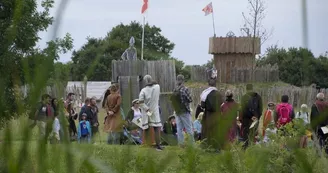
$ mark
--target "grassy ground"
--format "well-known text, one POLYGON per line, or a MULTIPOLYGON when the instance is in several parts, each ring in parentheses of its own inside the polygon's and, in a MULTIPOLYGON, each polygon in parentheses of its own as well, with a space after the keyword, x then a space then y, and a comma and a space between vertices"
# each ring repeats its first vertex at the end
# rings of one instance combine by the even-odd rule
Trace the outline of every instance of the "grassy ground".
MULTIPOLYGON (((328 168, 326 157, 319 157, 313 148, 299 150, 297 147, 297 138, 294 146, 291 151, 281 147, 285 139, 278 140, 268 146, 262 145, 251 146, 246 152, 242 151, 240 145, 232 145, 230 149, 226 149, 219 154, 206 152, 196 144, 195 148, 189 148, 183 149, 173 146, 166 147, 164 151, 160 152, 148 147, 140 146, 115 146, 106 144, 107 134, 102 131, 103 127, 103 122, 105 113, 102 109, 99 114, 100 128, 100 135, 95 138, 97 144, 79 144, 75 142, 71 143, 56 145, 42 145, 37 141, 38 133, 38 128, 26 131, 24 127, 29 125, 27 117, 22 117, 9 123, 8 127, 10 135, 10 140, 0 142, 1 155, 0 153, 0 172, 8 172, 12 173, 21 172, 49 172, 54 173, 76 172, 80 173, 89 172, 118 172, 122 173, 143 172, 147 173, 170 172, 204 172, 208 173, 227 172, 234 172, 238 173, 251 172, 273 172, 325 172, 328 168)), ((0 140, 4 140, 5 132, 3 129, 0 133, 0 140)))
MULTIPOLYGON (((184 168, 189 164, 195 165, 199 163, 204 166, 210 163, 209 160, 215 158, 216 156, 199 149, 182 149, 178 147, 170 146, 165 147, 165 151, 159 152, 152 148, 144 146, 129 145, 125 146, 115 145, 106 145, 107 134, 101 131, 100 136, 96 137, 96 144, 79 144, 76 142, 65 144, 42 146, 38 141, 38 128, 32 129, 29 139, 25 140, 26 134, 23 127, 29 124, 27 117, 21 117, 20 119, 11 121, 7 127, 10 128, 11 141, 1 141, 0 148, 9 153, 10 158, 6 157, 6 161, 14 163, 8 165, 12 172, 16 172, 17 166, 13 161, 18 161, 25 146, 23 169, 29 170, 23 172, 42 172, 39 170, 47 170, 47 172, 116 172, 184 172, 183 170, 193 169, 193 165, 189 168, 184 168)), ((6 130, 2 130, 0 139, 4 140, 6 130)), ((0 155, 0 168, 6 164, 1 162, 3 158, 0 155)), ((103 120, 103 114, 100 114, 100 120, 103 120)), ((210 167, 208 172, 214 172, 210 167)), ((104 126, 101 122, 100 130, 104 126)))
MULTIPOLYGON (((80 173, 89 172, 118 172, 122 173, 143 172, 147 173, 170 172, 204 172, 208 173, 227 172, 233 172, 240 173, 249 172, 253 173, 272 172, 325 172, 328 168, 326 157, 320 157, 313 148, 305 149, 297 149, 297 139, 288 149, 281 147, 286 139, 278 139, 269 145, 258 145, 250 147, 246 152, 242 151, 240 145, 235 144, 220 153, 209 153, 202 149, 196 144, 194 148, 188 147, 184 149, 172 146, 166 147, 164 151, 160 152, 148 147, 140 146, 116 146, 105 144, 106 134, 101 132, 100 139, 95 145, 89 144, 77 144, 76 142, 57 145, 43 145, 38 142, 37 137, 37 128, 33 129, 29 137, 25 138, 27 133, 23 127, 27 124, 27 118, 22 118, 12 121, 8 127, 9 131, 2 131, 1 136, 10 134, 10 140, 4 141, 0 143, 1 152, 0 159, 0 172, 8 172, 12 173, 21 172, 49 172, 53 173, 76 172, 80 173)), ((103 118, 102 113, 99 117, 103 118)))

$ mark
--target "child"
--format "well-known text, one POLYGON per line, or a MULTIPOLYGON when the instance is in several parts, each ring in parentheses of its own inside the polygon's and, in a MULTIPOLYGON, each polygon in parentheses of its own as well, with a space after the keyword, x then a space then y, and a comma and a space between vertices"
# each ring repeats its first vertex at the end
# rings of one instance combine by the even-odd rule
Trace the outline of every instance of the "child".
POLYGON ((263 136, 265 136, 265 132, 268 127, 268 126, 270 123, 274 123, 274 114, 275 104, 271 102, 269 102, 268 105, 268 107, 264 114, 263 120, 262 135, 263 136))
POLYGON ((270 122, 265 130, 263 141, 265 143, 267 143, 271 141, 270 136, 277 133, 277 129, 274 123, 272 122, 270 122))
POLYGON ((201 112, 198 116, 196 120, 195 120, 193 124, 194 128, 194 137, 195 141, 200 141, 201 139, 201 130, 202 126, 201 123, 203 115, 203 112, 201 112))
POLYGON ((301 111, 296 114, 295 118, 301 119, 303 120, 305 125, 309 124, 310 123, 310 119, 309 114, 307 110, 307 106, 306 104, 302 104, 301 107, 301 111))
POLYGON ((238 142, 242 142, 243 141, 242 134, 242 125, 240 120, 238 116, 236 120, 237 128, 237 136, 238 142))
POLYGON ((58 144, 60 141, 60 127, 61 129, 60 125, 58 117, 57 119, 57 114, 54 114, 54 118, 53 125, 52 129, 53 129, 50 143, 54 144, 58 144))
POLYGON ((79 143, 83 143, 85 142, 90 143, 91 141, 91 129, 90 122, 86 120, 87 116, 87 114, 85 113, 82 114, 82 119, 79 123, 78 130, 78 139, 79 143))

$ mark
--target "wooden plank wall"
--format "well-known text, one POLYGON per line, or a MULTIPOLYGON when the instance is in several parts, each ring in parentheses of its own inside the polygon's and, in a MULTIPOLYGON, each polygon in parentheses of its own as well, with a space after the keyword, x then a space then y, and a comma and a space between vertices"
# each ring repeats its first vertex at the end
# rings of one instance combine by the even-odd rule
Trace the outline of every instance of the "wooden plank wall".
POLYGON ((190 73, 191 81, 200 82, 206 82, 208 78, 207 68, 199 65, 193 65, 195 66, 191 66, 190 73))
POLYGON ((175 85, 176 72, 175 69, 175 62, 172 60, 149 61, 142 60, 137 60, 133 61, 112 61, 112 79, 113 81, 117 81, 118 77, 121 76, 140 76, 142 77, 148 74, 152 76, 155 81, 158 82, 161 87, 161 92, 170 92, 174 89, 175 85))
POLYGON ((161 93, 160 97, 160 101, 159 102, 162 113, 161 116, 161 120, 163 124, 166 120, 167 120, 169 116, 173 115, 174 110, 173 109, 170 99, 170 97, 172 93, 161 93))
MULTIPOLYGON (((223 71, 221 70, 226 70, 228 69, 224 69, 218 70, 218 74, 219 80, 222 83, 244 83, 251 82, 252 69, 240 68, 231 68, 229 73, 223 71)), ((259 67, 255 68, 254 71, 253 75, 254 75, 255 82, 275 82, 279 81, 279 73, 278 66, 276 65, 270 66, 272 65, 265 65, 267 66, 259 67)), ((206 82, 207 80, 206 72, 207 68, 206 67, 198 66, 193 66, 190 71, 191 75, 191 81, 200 82, 206 82)))
POLYGON ((120 92, 122 97, 122 106, 125 113, 127 113, 130 109, 132 105, 132 102, 133 100, 138 98, 141 89, 139 87, 139 76, 120 76, 119 79, 120 92))
MULTIPOLYGON (((251 62, 255 62, 255 57, 254 57, 250 54, 216 54, 218 55, 214 55, 214 59, 215 67, 221 72, 218 74, 220 77, 220 81, 223 83, 227 83, 232 80, 231 74, 238 75, 233 72, 231 72, 231 70, 236 69, 243 69, 241 70, 247 69, 251 69, 254 64, 251 62)), ((243 75, 243 78, 248 77, 248 75, 243 75)), ((241 79, 244 80, 248 80, 247 78, 245 79, 241 79)))
POLYGON ((209 53, 212 54, 218 54, 237 53, 253 53, 253 40, 255 44, 254 46, 254 50, 255 54, 260 54, 261 52, 260 38, 255 38, 255 40, 251 37, 212 37, 210 38, 209 39, 209 53))

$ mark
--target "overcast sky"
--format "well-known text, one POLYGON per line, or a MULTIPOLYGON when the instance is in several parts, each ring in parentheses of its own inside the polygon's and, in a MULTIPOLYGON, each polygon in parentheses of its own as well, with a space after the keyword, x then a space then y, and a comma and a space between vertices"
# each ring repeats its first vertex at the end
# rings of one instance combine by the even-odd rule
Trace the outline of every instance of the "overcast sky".
MULTIPOLYGON (((208 54, 208 41, 209 37, 213 36, 212 16, 205 16, 202 10, 211 0, 149 0, 149 7, 146 20, 151 25, 155 25, 161 28, 163 35, 176 44, 172 56, 184 61, 187 65, 205 64, 212 56, 208 54)), ((129 24, 132 20, 143 21, 140 13, 142 0, 67 0, 69 2, 65 12, 63 20, 61 24, 58 36, 63 37, 67 32, 71 34, 74 40, 74 50, 79 49, 86 41, 87 36, 96 37, 104 37, 110 29, 120 23, 129 24)), ((276 44, 281 47, 298 47, 303 45, 301 11, 301 0, 266 0, 266 17, 262 24, 268 29, 274 28, 272 37, 262 47, 262 54, 267 47, 276 44)), ((328 0, 309 0, 308 5, 309 47, 315 55, 323 54, 328 48, 328 0)), ((241 35, 240 29, 244 23, 241 13, 248 12, 248 5, 247 0, 212 0, 213 3, 216 32, 216 36, 224 36, 230 31, 234 32, 237 37, 241 35)), ((50 32, 39 33, 42 39, 39 44, 40 47, 44 47, 46 42, 50 40, 50 32)), ((65 62, 70 61, 71 53, 61 56, 60 61, 65 62)), ((56 0, 55 9, 51 11, 53 16, 60 0, 56 0)))

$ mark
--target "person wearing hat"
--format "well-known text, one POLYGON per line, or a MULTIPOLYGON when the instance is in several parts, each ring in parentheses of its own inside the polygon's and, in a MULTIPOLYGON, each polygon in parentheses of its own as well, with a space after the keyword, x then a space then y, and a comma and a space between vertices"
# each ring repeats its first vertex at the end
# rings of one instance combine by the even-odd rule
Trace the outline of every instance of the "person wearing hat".
POLYGON ((139 105, 139 101, 138 99, 134 99, 132 102, 132 106, 127 115, 126 119, 125 119, 128 124, 128 129, 130 130, 134 130, 139 128, 136 124, 132 123, 134 121, 132 120, 137 120, 141 118, 142 116, 141 109, 139 105))
POLYGON ((150 75, 145 75, 143 79, 145 86, 140 92, 139 97, 139 102, 143 113, 142 116, 143 133, 143 143, 145 144, 151 145, 152 139, 152 130, 150 129, 153 129, 155 140, 155 149, 158 151, 162 151, 163 149, 160 144, 160 130, 162 126, 159 109, 160 86, 160 85, 155 82, 150 75))
POLYGON ((87 115, 86 113, 82 113, 82 118, 81 116, 82 120, 79 122, 78 131, 78 141, 79 143, 83 143, 85 142, 90 143, 91 141, 91 135, 92 135, 90 123, 87 119, 87 115))
POLYGON ((275 118, 275 104, 273 102, 269 102, 267 106, 268 106, 266 111, 265 111, 263 119, 262 132, 262 136, 265 136, 266 129, 268 128, 268 125, 274 123, 274 124, 277 122, 274 122, 275 118))
POLYGON ((167 121, 164 123, 163 132, 166 134, 171 134, 175 136, 177 135, 177 131, 176 120, 175 115, 170 115, 172 116, 169 116, 167 121))
POLYGON ((190 104, 192 100, 191 94, 188 88, 184 86, 184 76, 182 75, 178 75, 176 81, 177 79, 177 85, 175 89, 173 91, 171 98, 172 105, 176 113, 177 131, 178 144, 183 147, 184 145, 184 135, 183 130, 187 131, 186 132, 190 137, 190 143, 194 143, 193 134, 193 127, 191 113, 190 104))

